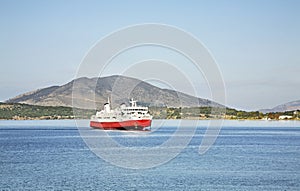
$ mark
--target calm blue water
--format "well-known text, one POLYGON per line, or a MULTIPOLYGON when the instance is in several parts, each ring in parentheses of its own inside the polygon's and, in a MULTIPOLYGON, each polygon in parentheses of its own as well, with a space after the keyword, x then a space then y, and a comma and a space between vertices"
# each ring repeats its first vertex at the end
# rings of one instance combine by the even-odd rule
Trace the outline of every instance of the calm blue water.
MULTIPOLYGON (((197 129, 195 135, 188 146, 175 158, 169 162, 154 168, 139 170, 128 169, 115 166, 103 160, 90 151, 80 136, 74 121, 0 121, 0 190, 300 190, 300 122, 226 121, 214 145, 203 155, 198 154, 198 150, 205 131, 207 122, 203 120, 197 129)), ((128 136, 128 133, 116 132, 110 132, 116 141, 127 146, 157 146, 167 140, 169 136, 173 134, 176 129, 171 120, 162 127, 147 135, 128 136)), ((189 126, 184 130, 189 132, 189 126)))

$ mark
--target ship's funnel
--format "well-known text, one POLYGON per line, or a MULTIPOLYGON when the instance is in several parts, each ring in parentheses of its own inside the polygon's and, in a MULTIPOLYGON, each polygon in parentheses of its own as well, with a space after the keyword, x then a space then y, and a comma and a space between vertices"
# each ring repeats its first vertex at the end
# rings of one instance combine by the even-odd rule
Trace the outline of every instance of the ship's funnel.
POLYGON ((104 104, 104 110, 106 113, 110 113, 111 109, 110 111, 110 102, 108 97, 108 102, 104 104))

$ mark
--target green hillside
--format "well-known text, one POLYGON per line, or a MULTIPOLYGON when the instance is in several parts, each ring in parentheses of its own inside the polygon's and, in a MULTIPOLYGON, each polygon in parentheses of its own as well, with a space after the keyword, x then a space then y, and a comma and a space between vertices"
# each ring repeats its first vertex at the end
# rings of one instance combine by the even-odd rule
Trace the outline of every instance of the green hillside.
MULTIPOLYGON (((73 110, 74 109, 70 107, 56 106, 40 106, 24 104, 14 103, 0 103, 0 119, 14 119, 18 120, 23 119, 70 119, 74 118, 73 110)), ((80 118, 90 118, 91 115, 95 113, 95 111, 93 110, 81 109, 76 109, 76 110, 79 114, 80 118)))
MULTIPOLYGON (((234 119, 242 120, 246 119, 250 120, 265 119, 269 119, 278 120, 280 116, 284 115, 291 116, 290 120, 291 119, 299 119, 300 111, 275 112, 264 114, 258 111, 253 111, 249 112, 228 108, 226 108, 226 115, 218 114, 213 114, 216 112, 212 112, 213 107, 188 107, 180 108, 154 107, 149 107, 149 111, 154 119, 218 119, 223 118, 236 120, 234 119)), ((83 119, 88 119, 95 114, 95 110, 89 109, 81 109, 75 108, 76 112, 76 115, 74 115, 74 111, 72 107, 58 106, 41 106, 24 104, 16 103, 0 103, 0 119, 12 120, 23 120, 46 119, 72 119, 76 118, 83 119)))

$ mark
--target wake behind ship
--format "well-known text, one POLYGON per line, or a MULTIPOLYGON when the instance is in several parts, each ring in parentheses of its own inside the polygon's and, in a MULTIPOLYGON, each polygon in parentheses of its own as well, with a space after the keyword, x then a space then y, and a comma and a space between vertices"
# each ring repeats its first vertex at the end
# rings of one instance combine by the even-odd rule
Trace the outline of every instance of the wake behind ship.
POLYGON ((90 121, 90 125, 92 128, 108 130, 146 130, 147 127, 151 127, 152 117, 149 113, 148 108, 148 107, 137 106, 137 101, 132 100, 131 98, 130 104, 132 104, 128 107, 124 104, 114 110, 111 109, 109 100, 108 98, 108 102, 104 104, 104 109, 95 113, 97 114, 92 116, 90 121))

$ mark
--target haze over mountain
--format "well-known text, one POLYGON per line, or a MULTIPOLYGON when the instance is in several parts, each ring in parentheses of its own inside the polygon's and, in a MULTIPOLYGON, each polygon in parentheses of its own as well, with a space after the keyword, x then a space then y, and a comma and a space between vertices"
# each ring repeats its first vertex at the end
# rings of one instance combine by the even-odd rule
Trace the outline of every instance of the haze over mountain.
POLYGON ((198 98, 187 94, 172 90, 159 88, 148 83, 134 78, 115 75, 111 76, 98 78, 87 78, 85 77, 76 79, 66 84, 59 86, 53 86, 40 89, 20 95, 6 101, 9 103, 23 103, 35 105, 50 106, 66 106, 90 109, 97 109, 101 108, 103 104, 107 102, 108 96, 111 100, 113 108, 122 103, 128 103, 129 99, 133 98, 139 101, 140 104, 150 106, 186 107, 203 106, 220 107, 221 105, 215 102, 205 99, 198 98))
POLYGON ((265 109, 259 110, 264 113, 273 112, 282 112, 287 111, 300 110, 300 100, 296 100, 298 101, 293 101, 283 104, 277 106, 271 109, 265 109))

